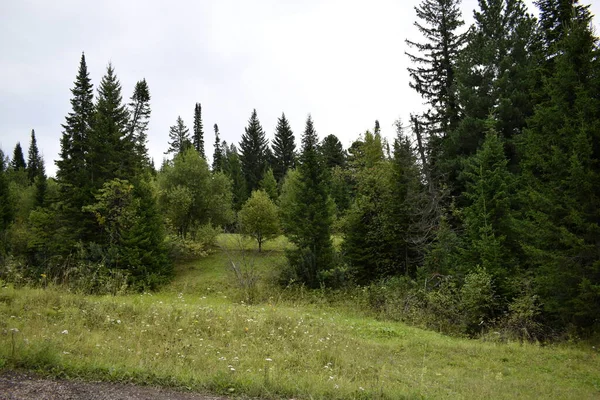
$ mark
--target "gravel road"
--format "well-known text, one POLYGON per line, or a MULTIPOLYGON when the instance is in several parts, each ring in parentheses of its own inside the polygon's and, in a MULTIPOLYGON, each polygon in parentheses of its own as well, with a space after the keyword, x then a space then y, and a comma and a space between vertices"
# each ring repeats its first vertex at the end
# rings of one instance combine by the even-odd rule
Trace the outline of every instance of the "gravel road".
POLYGON ((120 384, 101 382, 91 382, 60 380, 44 378, 31 373, 6 371, 0 374, 0 399, 5 400, 84 400, 140 400, 144 399, 167 400, 226 400, 228 398, 181 392, 175 390, 149 386, 138 386, 131 384, 120 384))

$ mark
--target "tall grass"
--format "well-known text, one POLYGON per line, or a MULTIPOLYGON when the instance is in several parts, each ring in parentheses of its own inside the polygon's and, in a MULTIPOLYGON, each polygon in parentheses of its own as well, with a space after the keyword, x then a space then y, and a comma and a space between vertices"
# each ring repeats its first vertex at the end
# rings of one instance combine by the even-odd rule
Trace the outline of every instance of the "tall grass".
POLYGON ((231 246, 230 253, 220 250, 198 261, 179 265, 176 279, 160 292, 111 296, 89 296, 67 293, 56 287, 15 289, 5 284, 0 290, 0 364, 5 368, 27 368, 58 376, 167 385, 193 390, 273 398, 324 399, 484 398, 565 398, 590 399, 600 397, 600 361, 596 350, 584 344, 543 346, 516 342, 502 343, 454 338, 393 322, 378 321, 350 307, 351 300, 332 305, 330 298, 319 301, 319 292, 303 292, 301 288, 278 291, 265 280, 284 259, 280 244, 263 254, 251 253, 256 271, 261 277, 258 288, 259 296, 248 303, 230 268, 231 259, 243 255, 237 244, 231 246))

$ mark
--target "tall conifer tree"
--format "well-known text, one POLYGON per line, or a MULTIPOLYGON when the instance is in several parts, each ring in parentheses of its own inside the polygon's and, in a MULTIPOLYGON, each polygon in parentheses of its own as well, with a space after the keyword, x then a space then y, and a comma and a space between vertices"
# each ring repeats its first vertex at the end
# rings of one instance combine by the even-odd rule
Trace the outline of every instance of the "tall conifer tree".
POLYGON ((32 128, 30 143, 28 151, 28 158, 27 167, 28 177, 31 184, 34 184, 35 178, 41 175, 44 168, 43 163, 42 157, 40 156, 35 135, 35 132, 32 128))
POLYGON ((213 172, 222 171, 224 164, 224 157, 222 144, 220 140, 219 133, 219 129, 217 124, 214 124, 215 141, 214 146, 213 162, 212 167, 213 172))
POLYGON ((169 134, 170 141, 168 142, 169 148, 165 154, 169 154, 172 153, 176 156, 183 153, 188 147, 192 146, 189 136, 189 130, 184 123, 181 117, 179 115, 175 125, 171 126, 169 134))
POLYGON ((273 159, 273 173, 277 181, 281 182, 288 170, 295 167, 296 156, 295 153, 295 138, 288 121, 283 112, 281 116, 278 120, 275 134, 272 145, 273 159))
POLYGON ((200 103, 196 103, 194 113, 193 141, 193 145, 196 150, 202 158, 206 158, 204 146, 204 135, 202 117, 202 109, 200 103))
POLYGON ((149 121, 151 113, 150 103, 151 97, 147 83, 145 79, 137 82, 130 103, 128 104, 130 117, 129 126, 129 135, 134 144, 134 150, 141 167, 149 167, 150 163, 147 146, 147 133, 149 121))
POLYGON ((266 169, 268 161, 267 156, 268 141, 258 119, 256 110, 253 111, 240 143, 240 157, 242 168, 246 181, 247 196, 254 190, 258 189, 258 185, 266 169))
POLYGON ((19 141, 18 143, 16 144, 13 152, 13 156, 11 162, 11 168, 15 171, 22 171, 26 170, 26 164, 22 148, 19 141))

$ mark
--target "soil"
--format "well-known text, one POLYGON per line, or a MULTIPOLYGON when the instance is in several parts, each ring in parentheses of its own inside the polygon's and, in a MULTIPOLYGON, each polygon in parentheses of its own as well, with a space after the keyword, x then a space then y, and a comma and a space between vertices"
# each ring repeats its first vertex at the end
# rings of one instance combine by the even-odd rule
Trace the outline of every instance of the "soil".
POLYGON ((130 384, 122 384, 102 382, 91 382, 54 379, 43 377, 27 372, 4 371, 0 373, 0 399, 5 400, 73 400, 77 399, 90 400, 140 400, 144 399, 167 400, 228 400, 224 397, 185 392, 165 388, 150 386, 141 386, 130 384))

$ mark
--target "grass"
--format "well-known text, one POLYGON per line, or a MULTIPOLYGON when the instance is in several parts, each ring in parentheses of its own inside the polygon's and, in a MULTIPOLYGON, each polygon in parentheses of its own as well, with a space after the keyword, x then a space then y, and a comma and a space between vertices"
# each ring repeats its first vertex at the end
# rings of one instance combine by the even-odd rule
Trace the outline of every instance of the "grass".
MULTIPOLYGON (((242 247, 235 236, 221 236, 218 243, 224 248, 200 260, 179 265, 176 279, 159 293, 94 297, 66 293, 58 288, 37 289, 4 287, 0 289, 0 364, 7 368, 27 368, 58 376, 166 385, 202 391, 269 398, 321 399, 484 398, 504 399, 523 398, 591 399, 600 397, 600 361, 596 350, 584 344, 539 345, 514 343, 506 344, 454 338, 397 323, 377 321, 348 306, 341 307, 302 300, 301 296, 286 296, 269 285, 267 277, 284 262, 283 247, 289 245, 282 239, 272 242, 262 255, 239 248, 251 249, 251 241, 242 247), (260 296, 253 305, 245 301, 230 267, 231 260, 259 275, 260 296)), ((307 293, 305 298, 318 297, 318 293, 307 293)))

